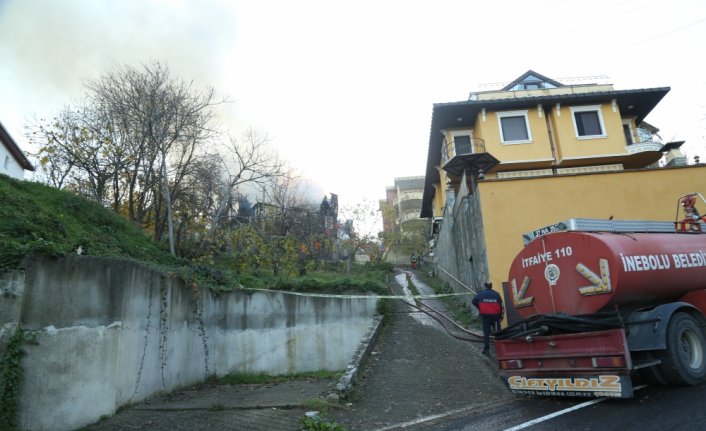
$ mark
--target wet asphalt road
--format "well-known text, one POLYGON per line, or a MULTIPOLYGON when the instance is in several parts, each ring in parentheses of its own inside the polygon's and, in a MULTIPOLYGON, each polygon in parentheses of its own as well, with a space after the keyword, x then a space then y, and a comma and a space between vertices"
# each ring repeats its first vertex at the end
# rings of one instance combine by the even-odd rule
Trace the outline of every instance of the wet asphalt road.
POLYGON ((637 430, 644 431, 663 431, 667 430, 698 431, 706 429, 706 384, 692 387, 668 387, 650 386, 637 391, 633 399, 613 399, 597 402, 581 400, 542 398, 520 398, 480 411, 476 410, 449 416, 441 420, 414 429, 420 430, 455 431, 517 431, 521 430, 534 431, 572 430, 583 431, 637 430))

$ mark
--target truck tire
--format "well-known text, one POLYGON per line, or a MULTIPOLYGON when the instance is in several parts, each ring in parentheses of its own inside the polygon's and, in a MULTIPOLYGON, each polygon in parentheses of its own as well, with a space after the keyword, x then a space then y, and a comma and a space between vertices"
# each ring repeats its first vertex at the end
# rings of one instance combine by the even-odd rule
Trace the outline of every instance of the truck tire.
POLYGON ((667 334, 667 350, 657 352, 657 357, 662 360, 658 373, 672 385, 695 385, 706 381, 706 336, 699 322, 689 314, 682 312, 678 312, 673 315, 668 325, 667 334))

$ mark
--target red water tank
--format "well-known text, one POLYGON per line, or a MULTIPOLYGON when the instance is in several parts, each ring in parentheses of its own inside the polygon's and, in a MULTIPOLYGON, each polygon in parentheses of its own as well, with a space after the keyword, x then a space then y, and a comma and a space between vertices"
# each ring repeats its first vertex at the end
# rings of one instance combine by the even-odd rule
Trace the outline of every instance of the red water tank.
POLYGON ((514 260, 510 268, 509 279, 512 302, 521 316, 525 318, 535 314, 566 313, 573 315, 593 313, 616 305, 620 306, 647 305, 678 300, 689 292, 706 289, 706 234, 676 233, 620 233, 556 232, 538 238, 529 243, 514 260))

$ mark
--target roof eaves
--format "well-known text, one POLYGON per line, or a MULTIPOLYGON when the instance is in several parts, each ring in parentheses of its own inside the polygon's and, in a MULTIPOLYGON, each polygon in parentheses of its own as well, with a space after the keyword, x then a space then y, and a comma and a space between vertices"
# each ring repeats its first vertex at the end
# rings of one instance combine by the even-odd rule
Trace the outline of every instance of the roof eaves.
MULTIPOLYGON (((504 104, 511 104, 514 102, 547 101, 557 100, 576 99, 586 98, 598 96, 615 96, 631 94, 651 93, 660 92, 666 92, 670 91, 670 87, 658 87, 656 88, 649 88, 625 90, 620 90, 600 91, 581 93, 574 93, 538 96, 533 96, 514 98, 508 98, 490 99, 479 101, 467 101, 464 103, 473 102, 476 104, 480 103, 485 104, 499 103, 504 104)), ((465 102, 453 102, 455 103, 443 104, 446 105, 462 104, 465 102)))
MULTIPOLYGON (((648 93, 663 93, 662 97, 670 91, 670 87, 658 87, 654 88, 648 88, 625 90, 618 90, 578 93, 561 94, 529 97, 481 100, 471 100, 452 102, 434 103, 433 107, 427 158, 427 165, 423 196, 423 204, 420 217, 433 217, 433 212, 431 208, 433 195, 433 183, 438 176, 434 162, 433 152, 436 148, 434 136, 435 128, 435 116, 439 109, 469 106, 479 106, 495 108, 500 108, 507 106, 526 104, 562 102, 568 100, 617 97, 625 95, 648 93)), ((647 115, 643 114, 639 121, 647 115)))
POLYGON ((0 121, 0 140, 8 149, 15 159, 20 165, 25 170, 33 171, 36 169, 34 167, 21 150, 4 127, 0 121))

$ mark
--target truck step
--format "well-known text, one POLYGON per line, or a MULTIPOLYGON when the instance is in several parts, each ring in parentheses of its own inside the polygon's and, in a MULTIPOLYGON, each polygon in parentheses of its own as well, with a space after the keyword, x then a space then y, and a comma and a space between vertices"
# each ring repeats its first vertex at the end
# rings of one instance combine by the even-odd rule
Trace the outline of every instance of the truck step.
POLYGON ((643 360, 633 361, 633 365, 632 370, 636 370, 656 365, 661 364, 661 360, 657 359, 654 359, 650 360, 643 360))

